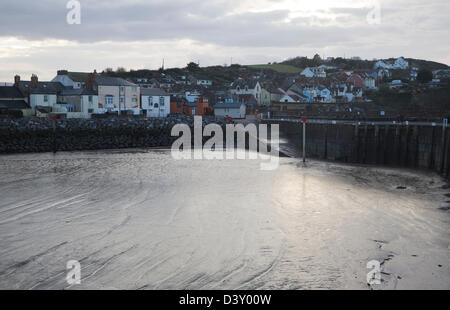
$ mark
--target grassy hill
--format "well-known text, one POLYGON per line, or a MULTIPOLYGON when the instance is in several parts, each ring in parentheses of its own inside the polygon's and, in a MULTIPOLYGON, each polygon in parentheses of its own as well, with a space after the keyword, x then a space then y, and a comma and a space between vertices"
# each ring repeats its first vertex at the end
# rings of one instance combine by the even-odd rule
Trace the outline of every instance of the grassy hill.
POLYGON ((248 65, 247 67, 255 69, 272 70, 280 73, 284 73, 295 74, 299 73, 303 70, 302 69, 291 65, 285 64, 263 64, 259 65, 248 65))

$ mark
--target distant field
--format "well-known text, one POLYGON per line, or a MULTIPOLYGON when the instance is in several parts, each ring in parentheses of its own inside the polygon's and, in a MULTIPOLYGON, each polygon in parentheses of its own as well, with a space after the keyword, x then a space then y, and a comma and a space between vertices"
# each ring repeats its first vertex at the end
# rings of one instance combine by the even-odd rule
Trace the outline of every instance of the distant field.
POLYGON ((296 74, 294 73, 299 73, 303 70, 301 69, 290 65, 280 64, 264 64, 260 65, 248 65, 247 67, 258 69, 269 69, 282 73, 291 73, 296 74))

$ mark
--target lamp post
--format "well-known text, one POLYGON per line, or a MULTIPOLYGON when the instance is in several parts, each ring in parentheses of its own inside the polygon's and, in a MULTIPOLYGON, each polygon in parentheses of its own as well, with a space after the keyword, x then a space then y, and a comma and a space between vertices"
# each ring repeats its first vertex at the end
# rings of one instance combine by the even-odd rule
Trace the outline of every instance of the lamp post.
POLYGON ((303 137, 302 145, 303 149, 303 161, 305 164, 306 160, 306 126, 307 118, 302 116, 301 121, 303 124, 303 129, 302 131, 303 137))

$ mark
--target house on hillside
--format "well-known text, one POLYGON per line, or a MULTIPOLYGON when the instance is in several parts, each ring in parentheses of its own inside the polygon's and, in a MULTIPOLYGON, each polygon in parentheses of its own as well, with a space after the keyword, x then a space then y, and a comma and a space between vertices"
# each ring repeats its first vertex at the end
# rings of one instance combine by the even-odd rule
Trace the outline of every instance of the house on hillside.
POLYGON ((391 64, 387 63, 382 60, 377 61, 374 66, 374 69, 387 69, 404 70, 408 69, 409 65, 408 61, 406 61, 403 57, 399 57, 401 58, 396 59, 393 64, 391 64))
POLYGON ((198 98, 201 96, 201 92, 198 90, 195 89, 191 91, 186 91, 184 96, 186 100, 190 103, 196 103, 198 98))
POLYGON ((213 85, 213 81, 210 79, 206 77, 199 77, 189 76, 189 80, 191 85, 203 86, 208 87, 213 85))
POLYGON ((246 117, 246 108, 245 104, 241 103, 217 103, 214 107, 214 115, 217 117, 230 117, 234 119, 242 119, 246 117))
POLYGON ((409 65, 408 61, 406 61, 403 57, 399 57, 401 58, 396 59, 392 67, 394 69, 400 70, 404 70, 408 69, 409 65))
POLYGON ((314 73, 310 68, 306 68, 298 75, 303 76, 309 78, 310 78, 314 77, 314 73))
POLYGON ((353 93, 354 89, 354 85, 351 83, 342 82, 338 82, 336 83, 332 83, 330 87, 331 96, 334 98, 334 102, 339 103, 341 103, 352 102, 354 98, 354 94, 353 93))
POLYGON ((377 61, 374 65, 374 68, 375 70, 380 69, 391 69, 392 67, 392 66, 386 63, 382 60, 377 61))
POLYGON ((280 91, 280 90, 273 88, 262 88, 261 93, 261 98, 260 105, 265 106, 269 106, 272 101, 280 101, 281 97, 283 96, 283 92, 280 91))
POLYGON ((353 87, 358 87, 364 90, 366 88, 364 79, 362 78, 360 74, 354 73, 347 78, 346 82, 349 83, 351 83, 355 86, 353 87))
POLYGON ((280 98, 279 102, 288 103, 293 103, 306 102, 307 100, 307 99, 304 95, 297 93, 293 91, 288 91, 280 98))
POLYGON ((414 81, 416 80, 418 75, 419 69, 418 67, 411 67, 410 72, 410 81, 414 81))
POLYGON ((213 109, 211 104, 210 103, 210 97, 205 95, 198 97, 197 100, 195 110, 195 115, 201 116, 206 115, 212 115, 213 113, 213 109))
POLYGON ((450 78, 450 69, 443 69, 439 70, 433 71, 433 77, 436 79, 446 79, 450 78))
POLYGON ((316 101, 320 103, 331 103, 332 101, 331 91, 326 87, 324 86, 320 86, 317 88, 317 92, 316 101))
POLYGON ((170 99, 170 113, 184 114, 184 105, 186 101, 186 99, 174 96, 171 96, 170 99))
POLYGON ((230 89, 230 93, 233 95, 253 95, 256 99, 258 103, 259 104, 260 104, 261 98, 262 87, 259 81, 257 80, 245 80, 241 78, 239 78, 234 82, 233 82, 230 89))
POLYGON ((319 78, 326 78, 326 66, 320 66, 318 67, 309 67, 304 69, 299 75, 302 76, 309 78, 314 78, 312 77, 319 78))

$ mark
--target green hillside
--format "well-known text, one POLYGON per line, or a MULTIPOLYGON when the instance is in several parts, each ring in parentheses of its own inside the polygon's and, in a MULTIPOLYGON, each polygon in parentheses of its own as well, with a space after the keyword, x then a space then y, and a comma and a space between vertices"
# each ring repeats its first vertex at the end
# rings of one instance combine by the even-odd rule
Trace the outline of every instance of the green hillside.
POLYGON ((247 67, 255 69, 272 70, 280 73, 284 73, 295 74, 299 73, 303 70, 299 68, 291 65, 281 64, 263 64, 259 65, 251 65, 247 66, 247 67))

